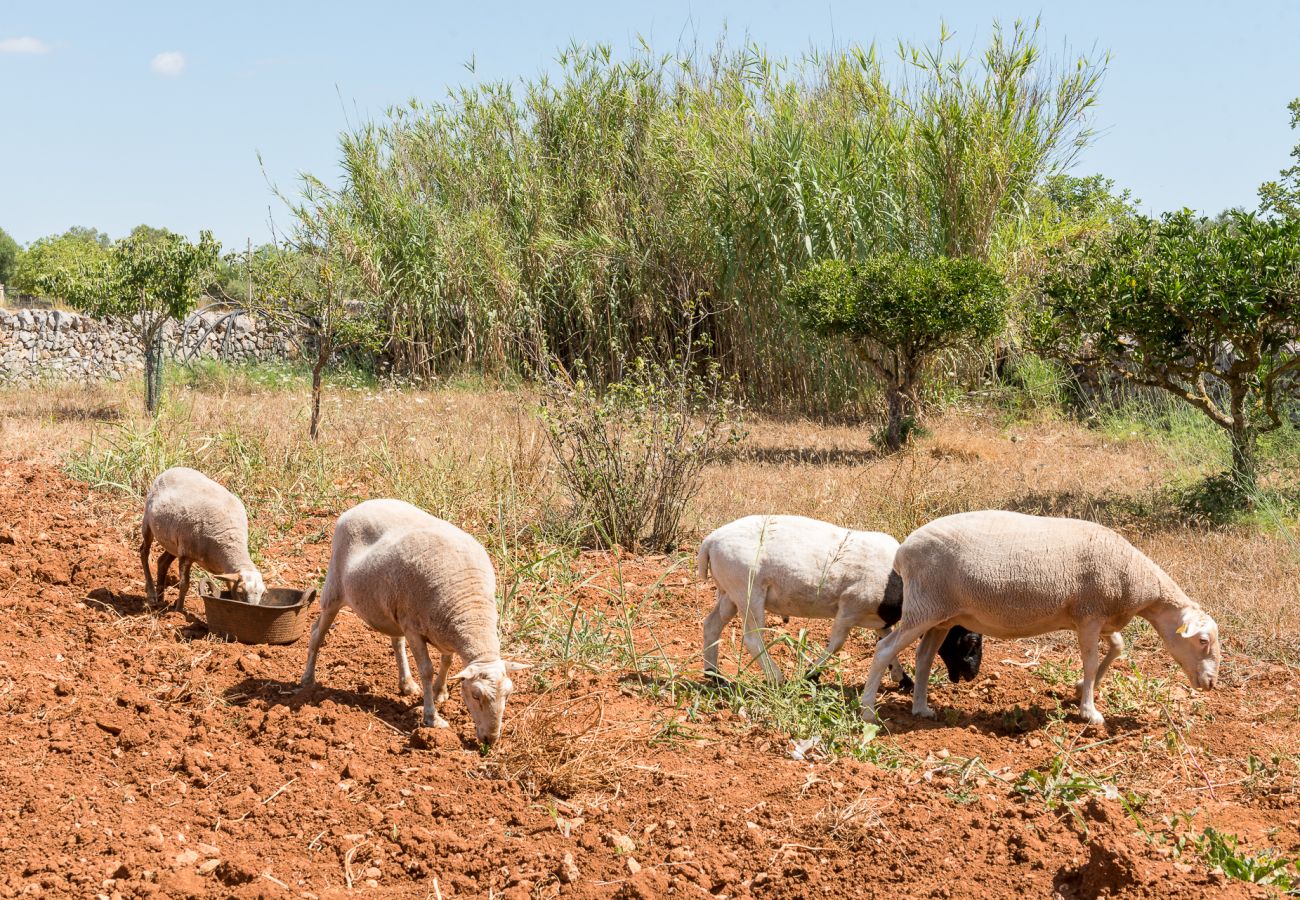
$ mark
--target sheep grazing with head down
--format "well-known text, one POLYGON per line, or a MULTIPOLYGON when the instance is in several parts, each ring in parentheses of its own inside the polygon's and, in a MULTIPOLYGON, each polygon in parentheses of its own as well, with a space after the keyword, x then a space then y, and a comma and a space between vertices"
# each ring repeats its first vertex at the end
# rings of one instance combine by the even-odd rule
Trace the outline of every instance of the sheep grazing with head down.
POLYGON ((363 502, 344 513, 336 524, 326 579, 320 597, 321 614, 313 627, 302 686, 313 684, 317 654, 338 612, 346 604, 371 628, 390 637, 397 663, 399 692, 412 695, 423 689, 423 724, 444 728, 449 724, 437 713, 437 705, 448 697, 446 685, 453 654, 460 656, 464 669, 449 677, 461 680, 462 693, 481 743, 492 744, 500 735, 505 704, 513 687, 509 674, 528 665, 501 659, 498 631, 494 569, 481 543, 455 526, 400 500, 382 499, 363 502), (408 642, 417 662, 420 684, 412 678, 406 654, 408 642), (435 681, 430 649, 439 655, 440 665, 435 681))
MULTIPOLYGON (((781 673, 766 650, 762 635, 766 613, 833 620, 827 649, 814 666, 814 672, 839 651, 853 627, 871 628, 883 636, 901 615, 902 582, 891 569, 899 543, 887 534, 846 529, 806 517, 786 515, 751 515, 721 526, 702 540, 698 553, 699 578, 712 574, 718 589, 717 604, 704 623, 704 657, 705 672, 716 675, 719 645, 723 627, 739 610, 742 614, 744 644, 771 682, 781 682, 781 673)), ((953 682, 973 679, 979 671, 982 647, 980 636, 955 627, 939 651, 953 682)), ((904 690, 911 690, 911 681, 895 661, 891 672, 904 690)))
POLYGON ((904 582, 902 617, 894 632, 880 642, 860 702, 864 717, 874 721, 876 697, 885 669, 901 650, 920 637, 913 714, 932 718, 926 696, 926 680, 935 652, 950 627, 962 626, 999 639, 1025 638, 1066 629, 1076 631, 1082 652, 1083 676, 1077 687, 1082 718, 1094 726, 1104 722, 1094 703, 1095 686, 1124 648, 1121 631, 1135 615, 1147 619, 1196 688, 1214 689, 1221 655, 1217 625, 1162 569, 1114 531, 1092 522, 997 511, 980 511, 942 517, 913 532, 900 546, 893 566, 904 582), (1099 641, 1107 644, 1106 655, 1100 656, 1099 641))
POLYGON ((172 608, 181 610, 189 588, 191 565, 196 562, 214 577, 230 584, 235 595, 253 604, 260 604, 266 590, 261 574, 252 562, 248 550, 248 517, 243 503, 225 488, 205 475, 191 468, 173 467, 160 474, 152 483, 145 500, 140 557, 144 573, 147 603, 154 604, 158 593, 165 593, 170 568, 173 561, 179 561, 178 596, 172 608), (155 540, 163 549, 157 567, 156 585, 150 571, 150 551, 155 540))

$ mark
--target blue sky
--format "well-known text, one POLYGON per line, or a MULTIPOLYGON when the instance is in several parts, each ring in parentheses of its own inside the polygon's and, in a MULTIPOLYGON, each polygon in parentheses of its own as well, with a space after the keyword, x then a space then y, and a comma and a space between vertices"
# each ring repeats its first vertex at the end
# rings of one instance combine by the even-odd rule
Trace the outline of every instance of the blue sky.
POLYGON ((286 187, 300 170, 334 177, 336 137, 348 120, 375 116, 409 98, 440 99, 450 84, 535 74, 551 66, 557 49, 571 41, 606 42, 623 51, 641 34, 663 51, 686 39, 712 43, 725 23, 732 37, 748 36, 780 56, 835 44, 932 40, 945 20, 962 45, 982 46, 993 20, 1042 17, 1046 50, 1105 48, 1114 54, 1094 120, 1101 133, 1074 171, 1104 173, 1134 192, 1152 212, 1188 205, 1211 213, 1232 205, 1255 206, 1257 184, 1276 175, 1300 135, 1289 131, 1286 103, 1300 93, 1300 3, 1290 0, 1255 2, 969 2, 724 2, 390 3, 379 2, 75 3, 0 0, 0 225, 22 243, 78 224, 97 227, 117 238, 141 221, 191 234, 210 227, 230 249, 268 238, 268 209, 276 208, 257 160, 260 151, 272 178, 286 187))

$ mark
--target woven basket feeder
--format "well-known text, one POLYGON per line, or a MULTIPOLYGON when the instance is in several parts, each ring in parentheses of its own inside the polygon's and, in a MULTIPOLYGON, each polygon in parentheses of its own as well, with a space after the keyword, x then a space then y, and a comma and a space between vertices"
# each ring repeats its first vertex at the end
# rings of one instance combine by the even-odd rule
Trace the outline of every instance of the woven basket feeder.
POLYGON ((229 586, 220 586, 206 579, 199 584, 198 592, 203 602, 209 632, 246 644, 290 644, 299 639, 306 630, 317 590, 278 587, 267 590, 260 605, 254 605, 233 598, 229 586))

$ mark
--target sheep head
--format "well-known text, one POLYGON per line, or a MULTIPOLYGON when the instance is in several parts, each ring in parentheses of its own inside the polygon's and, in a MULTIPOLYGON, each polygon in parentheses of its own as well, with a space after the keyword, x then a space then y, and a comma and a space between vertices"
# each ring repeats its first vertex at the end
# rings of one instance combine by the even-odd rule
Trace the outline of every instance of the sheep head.
POLYGON ((508 673, 527 668, 529 664, 497 659, 486 661, 475 661, 451 677, 461 680, 462 695, 473 720, 478 741, 485 745, 491 745, 499 738, 507 699, 514 687, 508 673))
POLYGON ((1217 623, 1207 614, 1198 608, 1183 609, 1180 622, 1172 634, 1161 635, 1168 650, 1183 669, 1192 684, 1197 688, 1208 690, 1215 688, 1221 657, 1221 651, 1217 623))
POLYGON ((213 575, 215 579, 225 582, 230 586, 232 595, 237 598, 241 597, 244 601, 254 605, 260 605, 266 592, 265 584, 259 572, 255 569, 250 568, 231 573, 213 575))

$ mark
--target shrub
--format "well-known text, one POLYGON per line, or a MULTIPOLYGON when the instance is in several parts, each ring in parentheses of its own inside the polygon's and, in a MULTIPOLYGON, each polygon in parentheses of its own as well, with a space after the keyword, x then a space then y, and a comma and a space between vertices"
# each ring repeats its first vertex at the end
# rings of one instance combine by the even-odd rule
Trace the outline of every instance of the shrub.
POLYGON ((787 293, 806 325, 824 334, 848 336, 862 359, 883 382, 889 406, 885 445, 898 450, 916 424, 925 365, 938 351, 974 345, 996 336, 1004 325, 1007 293, 999 274, 978 260, 941 257, 918 258, 890 253, 852 264, 830 259, 811 266, 795 279, 787 293))
POLYGON ((638 356, 620 379, 601 392, 582 369, 572 379, 557 365, 544 383, 542 415, 548 437, 580 524, 591 528, 596 545, 669 550, 675 546, 685 506, 700 490, 702 469, 743 438, 741 410, 734 397, 735 383, 723 379, 715 362, 697 372, 689 359, 663 365, 638 356))
POLYGON ((1200 411, 1228 433, 1232 446, 1233 475, 1243 498, 1255 489, 1258 438, 1282 426, 1284 405, 1300 397, 1300 357, 1295 340, 1300 328, 1300 220, 1270 220, 1236 212, 1212 221, 1185 211, 1154 220, 1141 216, 1129 225, 1052 251, 1041 284, 1042 305, 1033 329, 1040 348, 1073 364, 1115 373, 1133 383, 1159 388, 1200 411))

